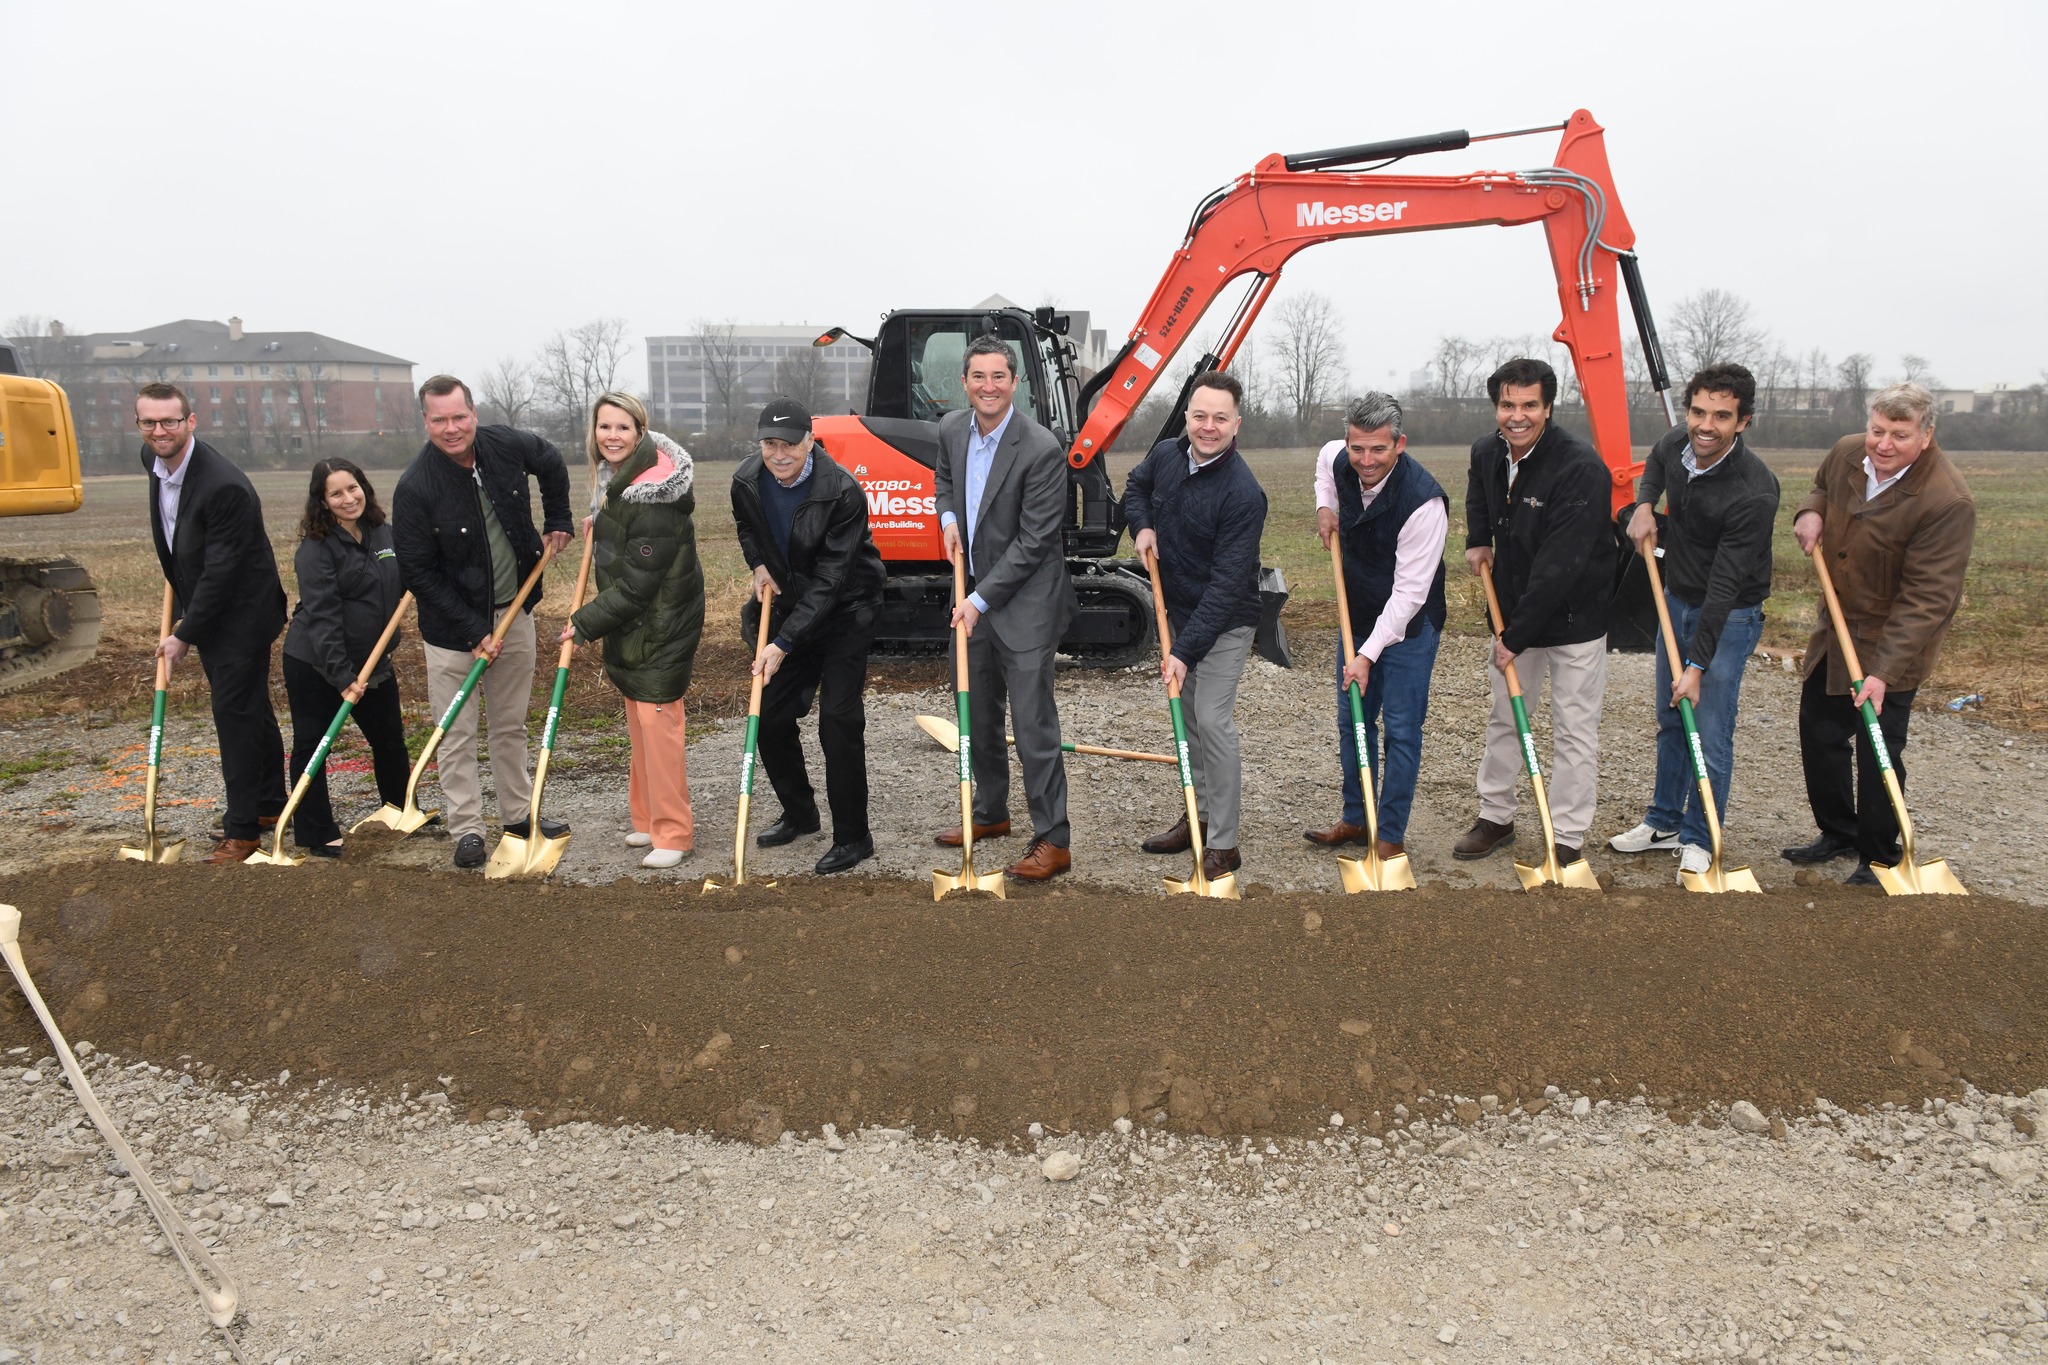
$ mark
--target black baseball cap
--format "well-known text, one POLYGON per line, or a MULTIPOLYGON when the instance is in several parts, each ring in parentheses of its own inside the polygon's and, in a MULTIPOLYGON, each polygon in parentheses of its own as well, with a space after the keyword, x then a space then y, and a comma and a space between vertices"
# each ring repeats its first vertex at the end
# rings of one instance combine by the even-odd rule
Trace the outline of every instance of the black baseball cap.
POLYGON ((757 427, 757 438, 779 440, 792 444, 801 443, 811 432, 811 416, 803 406, 788 397, 778 397, 765 405, 760 414, 757 427))

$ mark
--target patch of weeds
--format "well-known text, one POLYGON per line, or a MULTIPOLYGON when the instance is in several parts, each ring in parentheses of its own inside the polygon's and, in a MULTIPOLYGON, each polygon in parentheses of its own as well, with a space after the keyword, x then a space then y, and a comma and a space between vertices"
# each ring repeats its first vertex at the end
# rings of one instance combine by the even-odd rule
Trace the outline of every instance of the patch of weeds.
POLYGON ((0 761, 0 791, 12 791, 26 785, 31 775, 68 766, 73 756, 66 752, 45 750, 33 756, 0 761))

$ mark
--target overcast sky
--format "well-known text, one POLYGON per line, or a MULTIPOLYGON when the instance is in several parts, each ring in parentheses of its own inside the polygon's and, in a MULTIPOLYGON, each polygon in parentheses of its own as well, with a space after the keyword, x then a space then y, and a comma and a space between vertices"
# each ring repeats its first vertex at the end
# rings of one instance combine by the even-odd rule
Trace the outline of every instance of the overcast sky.
MULTIPOLYGON (((551 329, 618 315, 634 337, 684 332, 699 318, 866 328, 888 307, 971 305, 990 293, 1090 310, 1118 345, 1165 267, 1196 201, 1264 156, 1461 127, 1476 133, 1557 122, 1582 106, 1606 126, 1611 163, 1659 313, 1701 287, 1737 291, 1790 351, 1872 352, 1881 377, 1917 351, 1950 386, 2033 383, 2048 363, 2041 74, 2048 6, 2034 3, 1676 5, 1261 3, 708 3, 74 4, 3 0, 9 201, 0 216, 0 318, 47 313, 84 332, 239 314, 251 330, 309 329, 462 374, 534 348, 551 329)), ((1342 311, 1355 383, 1403 384, 1441 334, 1547 333, 1558 316, 1540 229, 1476 229, 1331 244, 1296 256, 1279 289, 1327 291, 1342 311)), ((1549 165, 1556 134, 1405 162, 1416 174, 1549 165)), ((637 350, 626 379, 647 382, 637 350)))

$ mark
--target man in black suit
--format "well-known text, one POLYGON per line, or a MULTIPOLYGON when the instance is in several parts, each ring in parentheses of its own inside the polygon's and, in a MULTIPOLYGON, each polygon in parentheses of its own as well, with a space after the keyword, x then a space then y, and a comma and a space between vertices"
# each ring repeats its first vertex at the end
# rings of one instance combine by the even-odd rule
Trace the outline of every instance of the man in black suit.
MULTIPOLYGON (((968 628, 976 840, 1009 834, 1009 772, 1004 713, 1006 699, 1014 712, 1016 741, 1034 833, 1023 857, 1005 870, 1010 877, 1045 881, 1070 869, 1067 788, 1053 684, 1055 649, 1078 604, 1064 562, 1063 532, 1068 486, 1066 455, 1050 432, 1013 406, 1019 363, 1008 344, 991 335, 970 342, 963 364, 963 384, 971 407, 946 414, 939 423, 940 456, 934 479, 946 554, 966 554, 971 593, 952 616, 968 628)), ((963 832, 956 828, 936 836, 943 846, 958 846, 963 832)))
POLYGON ((150 525, 162 572, 173 588, 175 628, 158 643, 157 651, 173 669, 196 646, 209 685, 226 797, 223 836, 205 861, 213 863, 241 862, 257 849, 262 828, 273 824, 285 805, 284 751, 269 692, 270 650, 286 623, 286 600, 257 495, 245 473, 195 435, 196 422, 186 395, 174 385, 153 382, 138 389, 134 412, 145 444, 139 458, 150 477, 150 525))

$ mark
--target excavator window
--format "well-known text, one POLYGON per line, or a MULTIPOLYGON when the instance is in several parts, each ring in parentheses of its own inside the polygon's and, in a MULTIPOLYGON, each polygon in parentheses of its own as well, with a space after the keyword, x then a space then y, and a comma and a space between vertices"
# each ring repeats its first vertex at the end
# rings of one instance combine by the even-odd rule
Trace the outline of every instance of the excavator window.
MULTIPOLYGON (((877 341, 877 355, 867 416, 935 421, 948 412, 969 406, 960 378, 968 343, 985 329, 986 314, 897 314, 887 320, 877 341)), ((1037 344, 1017 318, 999 316, 999 334, 1019 356, 1021 369, 1014 401, 1020 409, 1035 420, 1043 421, 1034 377, 1037 370, 1037 344)))

